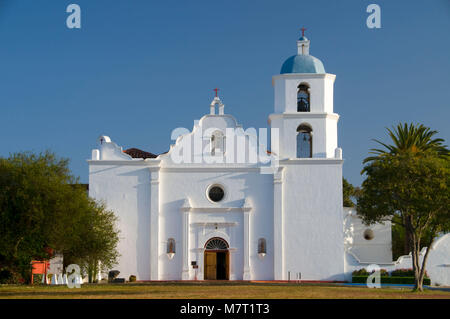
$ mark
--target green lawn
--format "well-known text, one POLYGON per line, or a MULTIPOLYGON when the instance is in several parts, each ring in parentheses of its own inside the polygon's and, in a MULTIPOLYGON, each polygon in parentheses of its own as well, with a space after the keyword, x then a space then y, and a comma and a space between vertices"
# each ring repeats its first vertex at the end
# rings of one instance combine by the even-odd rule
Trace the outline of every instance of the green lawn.
POLYGON ((441 298, 450 299, 450 292, 434 290, 427 290, 422 293, 412 292, 410 288, 400 289, 389 288, 371 289, 360 287, 346 287, 330 284, 305 284, 281 283, 226 283, 220 282, 186 283, 175 282, 170 283, 98 284, 84 285, 79 289, 70 289, 65 286, 30 286, 0 285, 0 299, 10 298, 15 299, 23 298, 42 299, 100 299, 107 299, 111 298, 118 299, 126 298, 141 299, 234 299, 240 298, 245 299, 281 299, 348 298, 379 299, 377 298, 399 299, 422 298, 441 298))

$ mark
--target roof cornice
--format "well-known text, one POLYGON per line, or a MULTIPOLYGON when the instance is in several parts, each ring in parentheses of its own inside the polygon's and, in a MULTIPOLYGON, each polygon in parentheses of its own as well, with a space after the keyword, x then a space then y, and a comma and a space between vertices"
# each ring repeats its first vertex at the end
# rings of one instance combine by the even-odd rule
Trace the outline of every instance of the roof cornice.
POLYGON ((326 118, 330 119, 339 120, 339 115, 335 113, 324 113, 304 112, 297 112, 293 113, 273 113, 269 115, 269 123, 273 120, 271 119, 280 118, 317 118, 322 119, 326 118))
POLYGON ((319 73, 321 74, 313 73, 286 73, 282 74, 278 74, 273 76, 272 78, 272 82, 277 79, 280 78, 326 78, 335 79, 336 77, 336 75, 335 74, 327 73, 319 73))

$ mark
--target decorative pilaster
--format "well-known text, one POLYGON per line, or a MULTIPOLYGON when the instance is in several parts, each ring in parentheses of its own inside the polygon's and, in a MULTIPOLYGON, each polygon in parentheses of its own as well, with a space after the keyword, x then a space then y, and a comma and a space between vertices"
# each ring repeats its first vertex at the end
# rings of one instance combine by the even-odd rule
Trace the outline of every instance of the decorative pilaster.
POLYGON ((284 280, 285 275, 284 266, 284 249, 283 236, 284 232, 283 209, 282 190, 283 172, 283 168, 279 167, 277 171, 274 174, 274 280, 284 280))
POLYGON ((244 265, 243 280, 251 280, 250 255, 250 230, 250 213, 252 209, 252 208, 248 199, 249 198, 246 198, 243 206, 244 216, 244 265))
POLYGON ((229 248, 229 270, 230 274, 229 276, 229 280, 233 281, 234 280, 238 280, 235 270, 234 265, 233 267, 234 258, 235 258, 234 256, 237 251, 237 249, 235 248, 229 248))
MULTIPOLYGON (((194 249, 196 255, 196 259, 198 266, 198 268, 194 270, 194 272, 196 275, 196 280, 204 280, 204 270, 205 266, 204 261, 204 256, 205 248, 196 248, 198 249, 194 249)), ((195 276, 194 274, 194 278, 195 280, 195 276)))
POLYGON ((190 225, 189 221, 191 206, 189 199, 186 199, 181 209, 182 213, 182 228, 183 234, 182 243, 183 251, 182 262, 183 266, 182 271, 182 280, 190 280, 189 249, 189 238, 190 228, 189 230, 190 225))
POLYGON ((159 271, 158 267, 159 259, 159 168, 151 168, 150 171, 150 231, 150 280, 159 280, 159 271))

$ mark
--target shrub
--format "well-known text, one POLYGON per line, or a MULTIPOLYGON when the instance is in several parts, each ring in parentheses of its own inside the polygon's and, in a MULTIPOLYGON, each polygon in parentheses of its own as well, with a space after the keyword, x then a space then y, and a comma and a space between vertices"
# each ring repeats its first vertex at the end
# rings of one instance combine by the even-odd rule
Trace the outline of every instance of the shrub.
POLYGON ((369 274, 365 268, 364 268, 357 270, 353 271, 352 275, 355 276, 368 276, 369 274))
MULTIPOLYGON (((353 271, 352 275, 355 276, 367 276, 371 274, 364 268, 361 269, 353 271)), ((389 276, 389 274, 387 270, 385 269, 380 269, 380 272, 381 276, 389 276)), ((374 271, 370 272, 373 273, 374 271)))
MULTIPOLYGON (((393 271, 392 271, 390 275, 394 277, 415 277, 413 269, 397 269, 393 271)), ((424 278, 430 278, 425 270, 425 274, 424 278)))
POLYGON ((6 269, 1 269, 0 272, 0 284, 9 284, 14 283, 14 278, 13 273, 6 269))
POLYGON ((42 282, 43 276, 45 275, 41 274, 34 274, 33 277, 33 284, 41 284, 42 282))
POLYGON ((412 269, 397 269, 391 272, 391 276, 398 277, 403 277, 414 276, 414 273, 412 269))
POLYGON ((385 269, 380 269, 380 275, 383 276, 389 276, 389 272, 385 269))
MULTIPOLYGON (((380 280, 382 284, 414 284, 416 278, 412 277, 402 277, 396 276, 392 277, 386 276, 382 276, 381 275, 380 280)), ((352 283, 364 283, 364 285, 367 281, 368 276, 353 276, 352 279, 352 283)), ((429 278, 425 278, 423 282, 424 285, 430 285, 431 283, 430 279, 429 278)))
POLYGON ((136 276, 134 275, 130 275, 129 280, 129 282, 136 282, 136 276))
POLYGON ((19 274, 21 273, 14 272, 8 269, 4 268, 2 269, 0 269, 0 284, 24 284, 26 280, 19 274))

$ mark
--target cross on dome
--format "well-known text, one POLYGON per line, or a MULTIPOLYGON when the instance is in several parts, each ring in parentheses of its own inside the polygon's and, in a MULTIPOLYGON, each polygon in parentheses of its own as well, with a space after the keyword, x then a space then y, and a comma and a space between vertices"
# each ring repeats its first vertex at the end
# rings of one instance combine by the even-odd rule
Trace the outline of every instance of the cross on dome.
POLYGON ((297 41, 297 55, 292 56, 287 59, 283 64, 280 72, 281 74, 294 73, 311 73, 322 74, 326 73, 322 62, 318 59, 310 55, 310 40, 303 36, 306 28, 301 28, 302 32, 302 36, 297 41))
POLYGON ((304 31, 308 30, 307 29, 303 27, 301 29, 302 33, 302 37, 304 37, 304 31))
POLYGON ((309 52, 310 42, 304 35, 304 34, 307 29, 303 27, 301 28, 302 34, 302 36, 298 39, 297 43, 298 49, 298 55, 309 55, 309 52))

